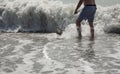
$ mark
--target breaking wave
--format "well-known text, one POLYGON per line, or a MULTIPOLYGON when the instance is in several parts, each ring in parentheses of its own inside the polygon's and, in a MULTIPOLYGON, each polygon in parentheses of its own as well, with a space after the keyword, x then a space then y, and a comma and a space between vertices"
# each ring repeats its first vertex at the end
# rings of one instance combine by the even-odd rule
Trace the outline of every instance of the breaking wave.
MULTIPOLYGON (((1 0, 0 5, 0 31, 3 32, 56 32, 56 28, 58 27, 64 30, 66 26, 68 26, 70 24, 74 24, 78 14, 76 16, 74 15, 73 14, 75 8, 75 4, 64 4, 60 1, 46 0, 1 0)), ((117 5, 108 7, 97 6, 97 11, 94 24, 96 25, 98 30, 103 30, 103 28, 105 32, 111 32, 113 26, 120 26, 120 9, 120 5, 117 5)), ((83 24, 85 24, 85 21, 83 21, 83 24)), ((81 9, 80 10, 81 12, 81 9)))

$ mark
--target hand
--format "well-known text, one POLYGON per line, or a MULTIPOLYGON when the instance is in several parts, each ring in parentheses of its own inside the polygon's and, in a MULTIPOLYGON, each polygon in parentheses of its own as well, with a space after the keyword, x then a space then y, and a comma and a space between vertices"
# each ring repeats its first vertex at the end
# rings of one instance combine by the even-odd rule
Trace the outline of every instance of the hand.
POLYGON ((77 14, 78 13, 76 9, 74 12, 74 14, 77 14))

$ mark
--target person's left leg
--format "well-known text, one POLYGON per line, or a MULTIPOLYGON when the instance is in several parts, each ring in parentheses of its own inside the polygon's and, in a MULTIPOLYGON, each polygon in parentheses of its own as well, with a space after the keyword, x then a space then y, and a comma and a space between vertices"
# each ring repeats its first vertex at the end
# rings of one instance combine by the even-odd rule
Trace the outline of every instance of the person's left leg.
POLYGON ((82 37, 81 30, 81 23, 79 19, 76 20, 76 25, 79 37, 81 38, 82 37))
POLYGON ((89 22, 90 30, 91 34, 91 38, 94 38, 94 29, 93 22, 89 22))

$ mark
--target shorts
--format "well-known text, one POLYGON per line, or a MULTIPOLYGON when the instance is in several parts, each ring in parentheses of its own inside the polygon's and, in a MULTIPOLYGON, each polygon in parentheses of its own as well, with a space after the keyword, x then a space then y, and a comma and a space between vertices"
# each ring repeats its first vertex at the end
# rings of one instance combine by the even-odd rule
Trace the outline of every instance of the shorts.
POLYGON ((78 19, 81 23, 82 20, 88 20, 88 22, 93 22, 94 21, 94 17, 96 12, 97 7, 96 9, 96 5, 85 5, 85 6, 82 11, 79 15, 78 19))

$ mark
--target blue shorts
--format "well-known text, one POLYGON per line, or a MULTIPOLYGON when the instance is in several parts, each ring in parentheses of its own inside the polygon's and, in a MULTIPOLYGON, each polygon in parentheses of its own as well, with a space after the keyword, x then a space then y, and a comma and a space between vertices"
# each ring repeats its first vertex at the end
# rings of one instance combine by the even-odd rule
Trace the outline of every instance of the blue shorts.
POLYGON ((82 11, 79 15, 78 20, 80 21, 84 20, 88 20, 88 22, 93 22, 94 21, 94 17, 96 12, 97 7, 96 9, 96 5, 85 5, 85 6, 82 11))

